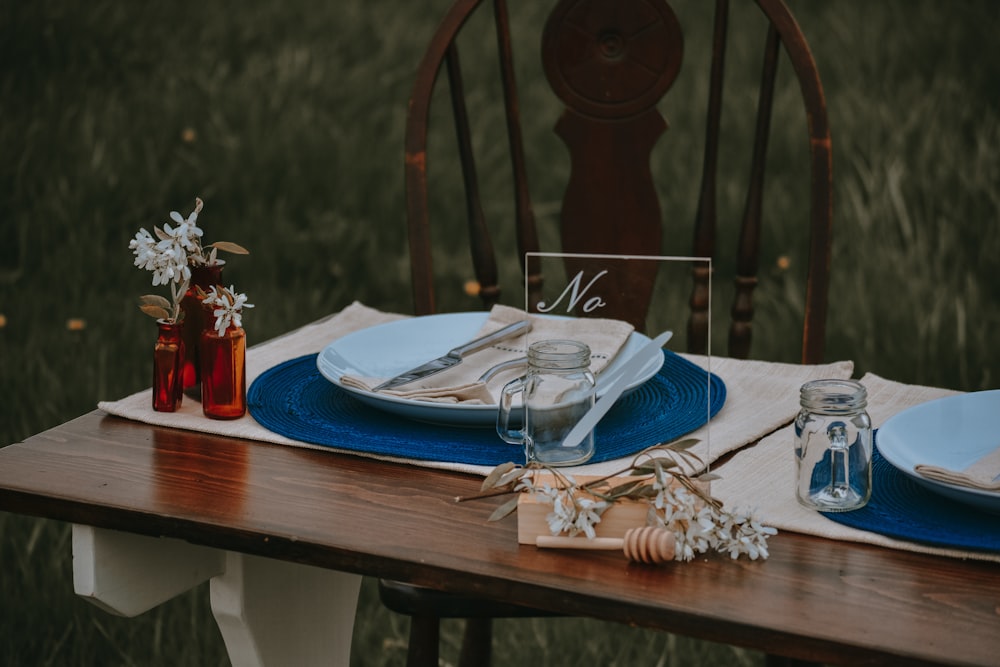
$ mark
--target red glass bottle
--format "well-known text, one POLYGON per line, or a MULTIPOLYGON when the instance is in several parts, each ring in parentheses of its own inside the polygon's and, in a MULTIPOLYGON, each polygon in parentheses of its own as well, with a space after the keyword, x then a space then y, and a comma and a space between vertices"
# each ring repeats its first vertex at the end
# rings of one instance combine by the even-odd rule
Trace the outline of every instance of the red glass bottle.
POLYGON ((184 344, 180 324, 160 319, 158 323, 158 337, 154 347, 152 404, 154 411, 174 412, 181 406, 183 395, 183 386, 181 372, 184 353, 184 344))
POLYGON ((220 259, 218 264, 191 267, 192 274, 189 287, 181 302, 181 309, 184 314, 182 323, 185 354, 183 365, 183 390, 194 388, 196 392, 200 385, 199 342, 200 335, 205 326, 205 317, 201 302, 202 298, 198 296, 198 287, 205 293, 213 286, 221 284, 223 264, 220 259))
POLYGON ((231 326, 220 335, 213 327, 211 308, 205 308, 206 325, 201 334, 200 343, 201 400, 204 414, 210 418, 221 419, 234 419, 242 417, 246 411, 245 363, 246 345, 245 330, 241 327, 231 326))

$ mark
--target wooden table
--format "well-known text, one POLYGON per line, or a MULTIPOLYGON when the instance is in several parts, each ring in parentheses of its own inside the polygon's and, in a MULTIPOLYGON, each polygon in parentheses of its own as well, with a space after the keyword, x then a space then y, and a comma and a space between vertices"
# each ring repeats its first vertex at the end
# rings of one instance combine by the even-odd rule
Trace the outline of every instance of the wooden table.
POLYGON ((793 657, 839 664, 924 663, 1000 665, 1000 567, 991 563, 963 561, 785 533, 772 537, 768 561, 732 561, 722 555, 658 567, 629 564, 620 554, 545 550, 517 545, 515 519, 486 523, 497 498, 457 504, 452 498, 476 491, 480 480, 466 475, 384 463, 360 457, 218 437, 130 422, 97 411, 0 450, 0 509, 73 522, 74 578, 76 592, 115 612, 134 615, 209 579, 212 605, 234 664, 347 664, 360 575, 384 577, 566 613, 649 627, 793 657))

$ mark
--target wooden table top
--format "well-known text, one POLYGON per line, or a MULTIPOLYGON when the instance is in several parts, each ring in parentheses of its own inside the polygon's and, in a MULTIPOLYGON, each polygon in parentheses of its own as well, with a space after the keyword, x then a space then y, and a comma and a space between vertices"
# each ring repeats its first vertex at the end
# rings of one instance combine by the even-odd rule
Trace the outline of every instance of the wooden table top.
POLYGON ((501 498, 455 503, 454 497, 476 492, 479 478, 328 452, 220 437, 130 422, 97 411, 0 450, 0 510, 155 536, 173 537, 204 545, 483 596, 549 610, 649 627, 799 658, 840 664, 935 663, 970 665, 1000 665, 1000 568, 995 563, 963 561, 787 533, 770 538, 770 559, 756 562, 716 556, 656 567, 628 563, 621 554, 537 549, 517 544, 515 517, 491 524, 486 520, 501 498))

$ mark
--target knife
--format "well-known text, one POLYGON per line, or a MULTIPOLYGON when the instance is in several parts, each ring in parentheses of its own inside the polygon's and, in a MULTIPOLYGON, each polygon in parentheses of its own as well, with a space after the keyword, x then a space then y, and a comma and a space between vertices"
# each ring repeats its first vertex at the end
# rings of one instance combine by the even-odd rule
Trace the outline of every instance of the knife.
POLYGON ((532 329, 532 323, 528 320, 523 320, 501 328, 494 332, 466 343, 451 350, 445 355, 402 373, 376 386, 372 391, 377 391, 394 388, 430 376, 462 363, 463 356, 482 350, 496 343, 518 335, 526 333, 532 329))
POLYGON ((638 373, 642 369, 658 355, 662 358, 662 347, 673 336, 672 331, 665 331, 642 347, 616 371, 605 380, 609 383, 605 392, 570 431, 562 441, 562 447, 575 447, 594 429, 600 420, 610 409, 626 389, 629 383, 638 373))

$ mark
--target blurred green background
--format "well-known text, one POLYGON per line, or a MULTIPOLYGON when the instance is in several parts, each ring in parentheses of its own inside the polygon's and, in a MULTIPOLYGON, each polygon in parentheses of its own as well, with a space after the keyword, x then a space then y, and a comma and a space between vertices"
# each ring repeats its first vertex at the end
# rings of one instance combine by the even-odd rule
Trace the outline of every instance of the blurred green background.
MULTIPOLYGON (((118 398, 148 386, 155 326, 136 309, 136 297, 150 291, 149 275, 133 267, 128 242, 139 228, 163 223, 172 209, 188 214, 197 195, 207 202, 200 219, 207 241, 230 240, 251 248, 251 257, 232 257, 224 275, 257 304, 244 321, 252 343, 337 310, 355 299, 385 310, 411 311, 404 224, 402 125, 416 61, 447 3, 382 0, 134 3, 0 0, 0 445, 6 445, 94 408, 98 400, 118 398)), ((901 381, 973 390, 998 387, 1000 307, 1000 56, 996 48, 1000 11, 993 0, 938 2, 912 0, 790 1, 817 58, 827 95, 834 145, 835 241, 827 358, 855 360, 859 374, 870 371, 901 381)), ((227 664, 202 589, 131 621, 112 618, 72 596, 68 526, 0 513, 0 661, 4 664, 227 664)), ((754 356, 796 361, 803 263, 801 189, 804 122, 796 113, 797 91, 786 62, 779 72, 754 356)), ((512 665, 550 655, 550 664, 757 664, 760 655, 586 620, 502 622, 495 664, 512 665)), ((691 21, 683 74, 661 109, 672 125, 658 146, 654 166, 672 227, 664 252, 687 254, 701 157, 696 145, 704 119, 703 73, 710 31, 708 2, 686 0, 673 3, 682 22, 691 21)), ((566 156, 550 131, 560 109, 529 65, 538 46, 534 37, 516 45, 529 155, 539 182, 535 197, 545 239, 551 239, 566 156)), ((755 9, 737 1, 731 26, 729 78, 749 81, 726 97, 725 133, 738 143, 751 133, 760 41, 755 9)), ((442 310, 477 308, 462 286, 471 277, 461 232, 460 193, 446 174, 434 204, 442 310)), ((366 583, 356 636, 356 665, 403 664, 406 622, 380 609, 366 583)), ((509 168, 492 122, 475 134, 487 212, 501 245, 510 237, 509 168)), ((734 227, 742 204, 746 158, 725 159, 720 196, 721 234, 734 227)), ((462 44, 467 75, 492 74, 487 39, 462 44)), ((538 3, 510 2, 515 29, 539 27, 547 10, 538 3)), ((440 128, 431 138, 444 155, 431 165, 432 177, 454 164, 451 129, 440 128)), ((473 85, 468 92, 472 113, 491 118, 495 88, 473 85)), ((727 249, 720 255, 716 318, 728 310, 727 249)), ((444 661, 453 660, 458 628, 446 626, 444 661)), ((505 281, 517 280, 516 266, 508 260, 505 281)))

